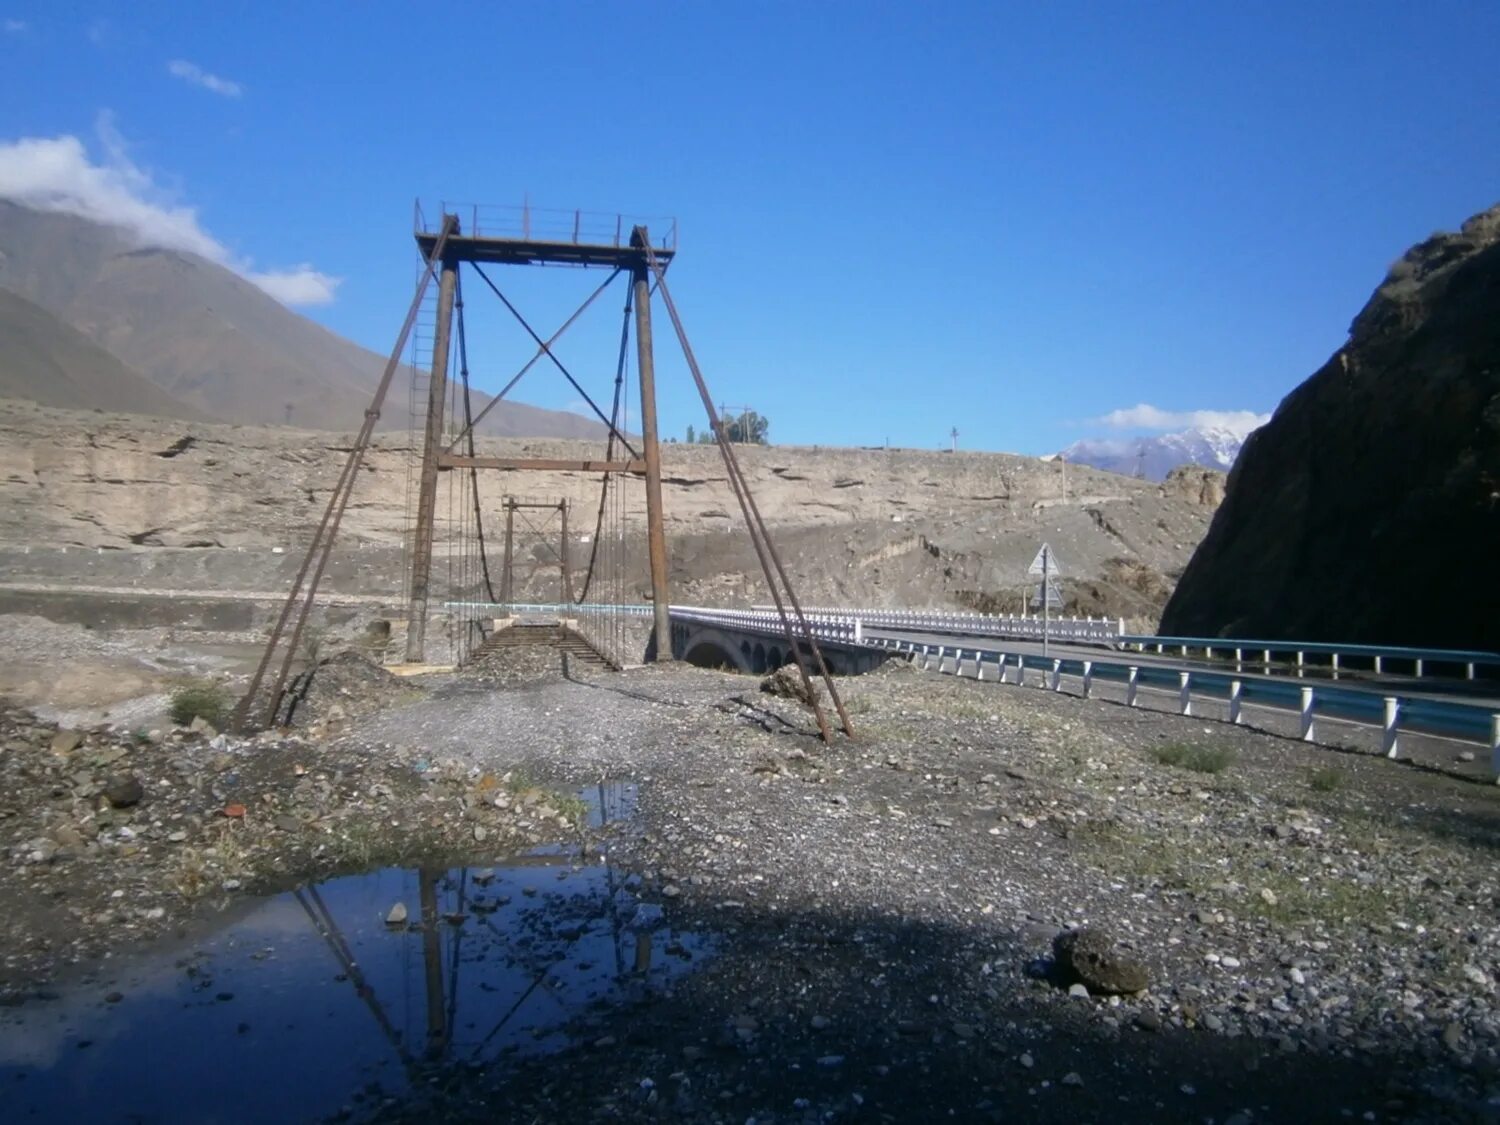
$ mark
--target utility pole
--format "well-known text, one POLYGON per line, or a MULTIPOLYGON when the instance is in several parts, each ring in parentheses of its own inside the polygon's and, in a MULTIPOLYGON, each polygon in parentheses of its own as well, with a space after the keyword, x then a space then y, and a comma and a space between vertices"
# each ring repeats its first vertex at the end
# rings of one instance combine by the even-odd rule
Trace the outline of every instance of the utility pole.
POLYGON ((952 452, 957 452, 959 431, 954 426, 951 431, 952 452))

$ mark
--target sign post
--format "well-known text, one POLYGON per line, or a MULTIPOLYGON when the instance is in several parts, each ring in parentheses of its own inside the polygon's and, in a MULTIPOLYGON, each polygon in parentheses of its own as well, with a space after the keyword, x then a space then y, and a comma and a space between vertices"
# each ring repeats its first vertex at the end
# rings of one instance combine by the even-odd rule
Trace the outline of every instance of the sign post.
POLYGON ((1040 576, 1042 580, 1040 590, 1033 604, 1039 599, 1043 612, 1043 657, 1049 656, 1050 608, 1055 597, 1061 606, 1061 600, 1053 584, 1055 579, 1060 576, 1060 569, 1049 545, 1044 542, 1028 569, 1028 575, 1040 576))

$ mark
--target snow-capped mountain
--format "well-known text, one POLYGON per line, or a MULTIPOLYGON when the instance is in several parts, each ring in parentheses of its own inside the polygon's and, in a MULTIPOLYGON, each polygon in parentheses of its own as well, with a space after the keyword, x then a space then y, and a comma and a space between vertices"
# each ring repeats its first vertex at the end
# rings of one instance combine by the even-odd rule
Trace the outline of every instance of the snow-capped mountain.
POLYGON ((1060 453, 1069 462, 1086 464, 1109 471, 1160 481, 1174 468, 1188 463, 1226 470, 1231 468, 1249 432, 1216 426, 1183 430, 1154 436, 1125 439, 1087 439, 1076 442, 1060 453))

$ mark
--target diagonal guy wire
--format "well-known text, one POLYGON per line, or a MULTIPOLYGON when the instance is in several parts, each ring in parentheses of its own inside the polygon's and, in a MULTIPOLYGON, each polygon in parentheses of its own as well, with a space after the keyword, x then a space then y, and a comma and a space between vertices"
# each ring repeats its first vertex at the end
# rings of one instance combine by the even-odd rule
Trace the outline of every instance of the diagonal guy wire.
POLYGON ((619 431, 558 358, 519 312, 503 294, 477 263, 471 263, 480 277, 511 313, 568 381, 577 393, 581 395, 596 417, 606 425, 630 453, 632 458, 638 458, 639 454, 619 431))

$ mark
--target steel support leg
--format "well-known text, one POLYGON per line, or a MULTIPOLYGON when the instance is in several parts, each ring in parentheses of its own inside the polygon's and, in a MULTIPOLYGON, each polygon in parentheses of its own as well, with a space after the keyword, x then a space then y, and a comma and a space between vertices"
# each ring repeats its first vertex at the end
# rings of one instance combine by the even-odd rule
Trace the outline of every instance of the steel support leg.
POLYGON ((646 463, 646 500, 649 561, 652 589, 656 661, 661 662, 672 660, 666 550, 654 374, 654 364, 650 308, 650 286, 647 269, 639 268, 633 274, 638 366, 640 383, 643 456, 646 463))
MULTIPOLYGON (((515 603, 513 573, 513 552, 515 503, 513 499, 507 497, 506 506, 506 526, 503 556, 501 595, 502 602, 508 607, 515 603)), ((514 611, 507 609, 507 615, 512 616, 514 611)))
POLYGON ((414 535, 410 596, 405 658, 408 663, 422 663, 425 658, 425 633, 427 620, 438 472, 438 456, 442 448, 443 426, 446 407, 448 352, 458 266, 457 260, 444 260, 440 279, 421 473, 419 487, 417 519, 414 535))
POLYGON ((561 523, 560 565, 561 565, 563 600, 564 604, 572 604, 574 600, 569 557, 568 512, 568 505, 566 499, 560 503, 561 523))

